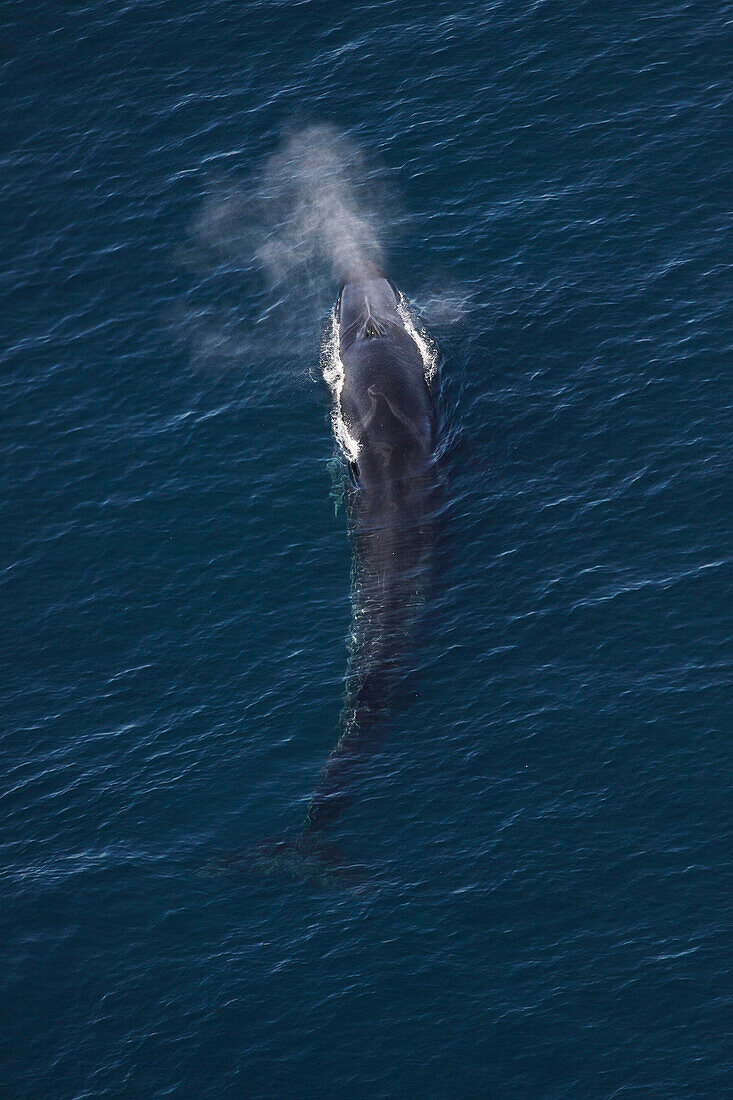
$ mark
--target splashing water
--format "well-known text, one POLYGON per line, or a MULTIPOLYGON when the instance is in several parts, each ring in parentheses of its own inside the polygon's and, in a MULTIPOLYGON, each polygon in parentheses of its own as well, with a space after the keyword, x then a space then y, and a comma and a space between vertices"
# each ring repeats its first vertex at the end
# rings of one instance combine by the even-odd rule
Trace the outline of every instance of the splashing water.
POLYGON ((429 383, 436 375, 438 359, 436 348, 431 339, 424 330, 418 328, 416 321, 407 305, 404 295, 400 295, 398 303, 398 311, 405 325, 407 331, 414 341, 422 357, 426 379, 429 383))
POLYGON ((323 336, 321 352, 321 367, 324 379, 332 394, 332 426, 334 436, 339 447, 348 461, 356 461, 359 454, 359 445, 349 432, 341 411, 341 394, 343 389, 345 374, 339 351, 339 327, 336 309, 333 308, 323 336))

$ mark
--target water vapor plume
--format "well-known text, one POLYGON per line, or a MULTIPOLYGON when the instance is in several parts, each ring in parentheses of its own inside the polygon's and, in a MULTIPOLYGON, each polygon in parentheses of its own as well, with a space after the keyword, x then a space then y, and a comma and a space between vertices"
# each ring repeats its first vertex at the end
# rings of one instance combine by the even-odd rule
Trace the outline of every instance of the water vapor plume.
MULTIPOLYGON (((370 155, 365 156, 353 138, 330 124, 309 124, 287 129, 277 148, 247 174, 207 180, 207 193, 181 258, 197 278, 185 308, 175 318, 176 329, 186 331, 197 367, 227 368, 267 362, 266 378, 273 379, 281 363, 291 379, 312 377, 313 352, 323 334, 323 321, 344 278, 361 270, 388 269, 388 252, 398 244, 409 221, 392 185, 388 168, 370 155)), ((413 280, 414 305, 433 330, 461 323, 471 306, 470 297, 457 286, 434 283, 420 290, 413 280)), ((427 373, 435 371, 435 349, 424 351, 427 373)), ((332 333, 329 325, 327 358, 332 361, 332 333)), ((402 305, 409 314, 409 302, 404 298, 402 305)))
POLYGON ((383 255, 374 193, 368 195, 369 172, 357 147, 331 125, 309 127, 286 138, 280 150, 269 159, 260 178, 258 191, 269 210, 270 232, 259 242, 258 257, 272 278, 279 281, 300 268, 317 269, 327 268, 332 279, 341 282, 348 271, 381 264, 383 255))
POLYGON ((383 263, 385 244, 396 228, 395 203, 384 167, 364 157, 354 141, 332 125, 308 125, 288 129, 276 150, 242 179, 209 179, 206 198, 192 228, 189 245, 181 251, 181 260, 198 277, 194 291, 201 304, 188 310, 191 322, 186 325, 199 362, 211 359, 217 369, 232 356, 241 361, 247 346, 256 357, 282 353, 305 361, 318 343, 324 316, 347 273, 383 263))

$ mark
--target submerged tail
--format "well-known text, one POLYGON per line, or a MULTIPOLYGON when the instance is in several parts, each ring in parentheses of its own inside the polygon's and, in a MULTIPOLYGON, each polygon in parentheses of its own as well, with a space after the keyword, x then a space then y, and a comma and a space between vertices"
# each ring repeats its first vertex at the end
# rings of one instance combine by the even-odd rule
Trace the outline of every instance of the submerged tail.
POLYGON ((336 846, 323 843, 320 839, 311 834, 305 832, 293 837, 282 837, 245 848, 209 863, 198 872, 198 878, 209 880, 225 877, 244 877, 290 879, 330 888, 356 886, 364 882, 367 868, 350 862, 336 846))
POLYGON ((337 846, 325 839, 330 828, 353 801, 355 781, 384 738, 384 712, 392 692, 385 692, 384 665, 379 663, 379 676, 369 675, 363 679, 341 715, 342 734, 323 771, 320 781, 311 797, 302 831, 292 836, 280 837, 246 847, 208 863, 198 873, 198 878, 244 877, 291 879, 326 887, 348 887, 363 884, 367 876, 367 867, 348 860, 337 846))
POLYGON ((342 733, 321 774, 320 780, 310 799, 305 822, 305 836, 317 838, 337 820, 353 802, 358 782, 370 759, 381 747, 386 731, 384 717, 392 692, 387 693, 382 681, 380 697, 369 691, 369 683, 362 684, 355 701, 344 708, 341 721, 342 733))

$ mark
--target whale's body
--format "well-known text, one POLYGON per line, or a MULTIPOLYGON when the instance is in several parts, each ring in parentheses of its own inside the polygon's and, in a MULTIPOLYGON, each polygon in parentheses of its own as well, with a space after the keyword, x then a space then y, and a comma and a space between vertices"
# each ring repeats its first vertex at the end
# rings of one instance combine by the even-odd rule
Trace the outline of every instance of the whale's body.
POLYGON ((204 868, 205 876, 214 876, 243 868, 258 874, 291 876, 325 884, 349 882, 352 870, 329 841, 328 829, 354 798, 357 775, 381 743, 395 699, 409 672, 416 628, 432 576, 435 516, 438 481, 435 453, 437 427, 435 407, 422 352, 403 315, 395 288, 381 273, 371 272, 346 279, 338 303, 338 343, 343 376, 336 421, 345 429, 349 445, 350 486, 346 492, 350 539, 353 551, 352 590, 353 616, 345 701, 340 720, 340 736, 310 800, 304 829, 298 835, 257 845, 204 868))
POLYGON ((353 554, 352 590, 353 623, 345 705, 341 717, 341 735, 309 804, 305 835, 316 835, 335 820, 351 799, 355 771, 381 743, 390 704, 409 667, 411 644, 432 572, 437 481, 435 453, 437 427, 435 407, 421 349, 406 322, 394 286, 378 272, 346 279, 338 304, 338 337, 343 376, 338 414, 347 431, 352 451, 349 464, 353 487, 348 493, 349 531, 353 554))

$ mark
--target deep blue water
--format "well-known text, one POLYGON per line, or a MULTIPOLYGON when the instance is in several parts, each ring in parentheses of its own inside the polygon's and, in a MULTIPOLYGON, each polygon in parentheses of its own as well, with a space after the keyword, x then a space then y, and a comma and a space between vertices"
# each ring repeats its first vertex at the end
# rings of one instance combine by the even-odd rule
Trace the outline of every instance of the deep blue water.
POLYGON ((725 4, 453 3, 136 2, 6 3, 2 7, 2 529, 3 696, 1 728, 3 1096, 28 1098, 288 1096, 715 1097, 733 1093, 731 678, 733 667, 731 432, 731 7, 725 4), (442 572, 415 655, 416 685, 336 834, 342 850, 372 869, 358 890, 240 874, 204 881, 195 873, 216 854, 296 828, 337 734, 350 618, 350 559, 343 512, 334 513, 329 395, 320 375, 319 346, 339 286, 320 256, 277 273, 263 261, 263 244, 294 232, 271 189, 289 141, 322 126, 350 169, 355 204, 372 212, 387 268, 436 342, 450 438, 442 572))

